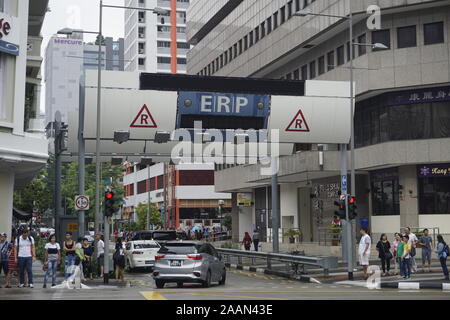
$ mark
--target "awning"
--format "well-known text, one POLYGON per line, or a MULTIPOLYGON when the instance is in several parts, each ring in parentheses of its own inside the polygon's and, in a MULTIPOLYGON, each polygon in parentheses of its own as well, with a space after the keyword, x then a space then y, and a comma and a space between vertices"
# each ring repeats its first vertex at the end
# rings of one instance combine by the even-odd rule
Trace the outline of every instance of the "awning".
POLYGON ((17 219, 21 221, 28 221, 32 219, 32 213, 27 213, 23 211, 19 210, 15 208, 13 208, 13 216, 17 219))

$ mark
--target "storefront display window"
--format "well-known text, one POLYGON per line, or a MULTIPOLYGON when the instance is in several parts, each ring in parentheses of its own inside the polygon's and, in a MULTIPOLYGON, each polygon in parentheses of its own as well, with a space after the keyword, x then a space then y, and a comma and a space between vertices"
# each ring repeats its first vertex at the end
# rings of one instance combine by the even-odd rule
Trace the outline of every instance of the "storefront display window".
POLYGON ((389 169, 385 170, 375 171, 371 173, 372 195, 372 209, 374 216, 391 215, 400 215, 399 192, 399 183, 398 172, 397 168, 394 169, 389 169))
POLYGON ((419 214, 450 214, 450 164, 443 164, 441 165, 424 165, 418 166, 419 194, 419 214))

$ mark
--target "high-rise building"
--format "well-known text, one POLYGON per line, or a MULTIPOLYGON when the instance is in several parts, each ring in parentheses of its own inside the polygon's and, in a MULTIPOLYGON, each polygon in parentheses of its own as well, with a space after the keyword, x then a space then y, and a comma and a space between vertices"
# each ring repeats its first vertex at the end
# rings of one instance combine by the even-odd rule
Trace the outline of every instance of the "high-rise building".
MULTIPOLYGON (((48 42, 45 57, 46 109, 46 119, 47 123, 54 121, 55 112, 60 110, 62 117, 62 121, 67 123, 67 117, 69 112, 77 111, 79 107, 79 93, 80 79, 84 74, 85 70, 94 69, 98 69, 98 45, 91 43, 84 43, 82 33, 75 32, 69 36, 53 36, 48 42)), ((124 52, 123 39, 119 39, 115 42, 112 38, 106 37, 102 46, 102 70, 120 71, 124 71, 124 52)))
MULTIPOLYGON (((42 39, 41 31, 49 0, 1 0, 0 5, 0 16, 2 27, 0 31, 0 232, 9 234, 7 239, 11 238, 13 210, 15 215, 23 216, 13 208, 14 191, 23 188, 46 165, 48 158, 48 147, 43 124, 39 118, 40 110, 40 95, 41 78, 40 74, 42 61, 41 52, 42 39)), ((26 212, 27 216, 31 218, 31 212, 26 212)))
POLYGON ((186 73, 186 55, 190 47, 186 40, 186 12, 189 6, 189 0, 126 0, 124 5, 132 7, 139 7, 152 9, 157 7, 165 10, 169 13, 162 15, 157 15, 150 11, 128 10, 125 11, 125 57, 126 61, 125 66, 125 71, 142 71, 154 73, 186 73))
MULTIPOLYGON (((368 2, 341 0, 329 1, 269 0, 247 1, 226 0, 220 1, 194 0, 188 10, 188 40, 196 45, 188 54, 188 74, 281 79, 350 81, 349 61, 353 55, 356 87, 355 134, 356 180, 355 187, 359 210, 357 226, 368 226, 376 239, 381 233, 393 234, 400 231, 401 227, 425 228, 450 235, 450 94, 449 21, 450 7, 448 2, 425 0, 412 2, 378 1, 381 12, 381 25, 377 26, 373 17, 367 14, 368 2), (350 49, 348 19, 349 13, 354 17, 354 41, 359 44, 350 49), (337 15, 343 18, 293 15, 300 10, 317 14, 337 15), (384 44, 388 49, 372 48, 374 43, 384 44)), ((297 145, 291 156, 280 159, 280 220, 282 229, 300 228, 304 242, 324 242, 327 229, 333 224, 334 202, 339 196, 340 182, 340 152, 337 145, 297 145)), ((234 192, 233 199, 251 184, 254 206, 233 211, 234 239, 254 225, 260 228, 262 237, 270 240, 270 190, 267 186, 267 177, 259 175, 259 165, 252 166, 218 167, 215 176, 216 192, 234 192)))

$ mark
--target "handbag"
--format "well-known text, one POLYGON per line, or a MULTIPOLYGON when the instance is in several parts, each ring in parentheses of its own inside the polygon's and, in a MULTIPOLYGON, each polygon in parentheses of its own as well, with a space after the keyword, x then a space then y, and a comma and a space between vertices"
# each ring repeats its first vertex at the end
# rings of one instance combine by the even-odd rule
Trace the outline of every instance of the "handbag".
POLYGON ((416 248, 414 247, 412 247, 410 252, 410 256, 413 257, 417 256, 416 255, 416 248))
POLYGON ((48 269, 48 262, 46 263, 44 263, 42 267, 43 271, 47 271, 48 269))
POLYGON ((393 258, 393 254, 389 251, 387 252, 385 252, 385 259, 388 260, 392 260, 393 258))

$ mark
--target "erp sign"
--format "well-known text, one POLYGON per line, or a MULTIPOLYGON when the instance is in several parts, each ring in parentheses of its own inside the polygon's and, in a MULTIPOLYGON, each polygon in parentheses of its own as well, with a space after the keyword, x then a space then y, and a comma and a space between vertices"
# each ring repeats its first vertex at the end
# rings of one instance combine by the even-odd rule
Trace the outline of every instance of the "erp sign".
POLYGON ((180 91, 178 101, 178 113, 182 115, 185 114, 194 115, 228 116, 251 117, 267 117, 270 112, 270 96, 264 95, 227 94, 217 93, 183 92, 180 91))

